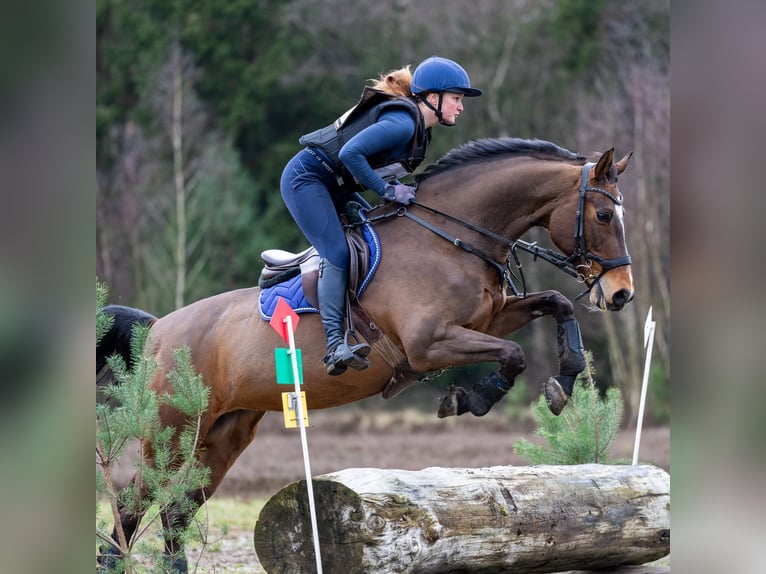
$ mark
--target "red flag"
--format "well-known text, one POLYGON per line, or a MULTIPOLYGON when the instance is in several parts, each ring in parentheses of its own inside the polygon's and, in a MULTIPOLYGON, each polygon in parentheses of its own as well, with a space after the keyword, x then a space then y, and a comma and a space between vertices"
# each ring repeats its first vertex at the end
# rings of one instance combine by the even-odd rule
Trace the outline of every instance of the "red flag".
POLYGON ((300 319, 298 314, 296 314, 284 298, 280 297, 279 298, 270 323, 271 327, 289 344, 289 336, 287 330, 287 324, 284 320, 287 316, 291 317, 293 333, 297 328, 297 326, 300 319))

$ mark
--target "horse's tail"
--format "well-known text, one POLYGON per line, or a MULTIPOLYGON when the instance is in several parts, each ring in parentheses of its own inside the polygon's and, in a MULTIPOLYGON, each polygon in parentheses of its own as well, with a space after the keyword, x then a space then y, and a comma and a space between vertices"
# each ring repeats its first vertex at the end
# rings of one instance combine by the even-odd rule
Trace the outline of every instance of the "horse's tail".
POLYGON ((108 305, 103 308, 102 312, 113 317, 113 322, 111 327, 98 343, 96 350, 96 363, 97 385, 99 380, 99 375, 107 365, 107 357, 118 354, 122 357, 126 365, 131 366, 131 336, 134 325, 139 324, 149 327, 158 319, 152 315, 139 309, 118 305, 108 305))

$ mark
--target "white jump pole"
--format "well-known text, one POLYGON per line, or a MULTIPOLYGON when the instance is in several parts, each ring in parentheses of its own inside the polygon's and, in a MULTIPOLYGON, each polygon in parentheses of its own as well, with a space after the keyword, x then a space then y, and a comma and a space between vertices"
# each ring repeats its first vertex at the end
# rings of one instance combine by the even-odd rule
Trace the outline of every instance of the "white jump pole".
POLYGON ((283 320, 286 324, 288 336, 289 348, 288 354, 291 356, 292 369, 295 388, 294 400, 297 422, 300 432, 306 480, 314 548, 316 560, 317 574, 323 574, 321 559, 315 504, 313 491, 312 476, 310 465, 306 431, 304 420, 303 407, 301 397, 299 370, 292 323, 292 317, 288 314, 283 320))
POLYGON ((646 351, 646 355, 644 368, 639 408, 635 441, 633 453, 632 466, 637 465, 639 448, 643 421, 649 374, 656 323, 652 319, 652 307, 650 307, 647 316, 644 327, 644 344, 646 351))

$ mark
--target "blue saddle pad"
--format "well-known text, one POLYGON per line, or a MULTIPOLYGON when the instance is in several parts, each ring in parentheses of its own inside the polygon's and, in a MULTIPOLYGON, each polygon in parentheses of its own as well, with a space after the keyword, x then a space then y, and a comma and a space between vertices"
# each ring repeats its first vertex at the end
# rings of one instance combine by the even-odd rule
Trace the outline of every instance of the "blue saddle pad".
MULTIPOLYGON (((303 288, 301 275, 299 274, 287 280, 265 289, 261 293, 259 301, 259 313, 264 320, 270 321, 280 297, 284 298, 296 314, 309 313, 319 313, 318 309, 311 304, 306 297, 303 288)), ((379 238, 371 223, 365 221, 361 226, 362 236, 369 249, 369 267, 364 277, 360 282, 357 296, 361 298, 379 265, 381 253, 379 238)), ((360 215, 366 219, 364 212, 360 210, 360 215)))

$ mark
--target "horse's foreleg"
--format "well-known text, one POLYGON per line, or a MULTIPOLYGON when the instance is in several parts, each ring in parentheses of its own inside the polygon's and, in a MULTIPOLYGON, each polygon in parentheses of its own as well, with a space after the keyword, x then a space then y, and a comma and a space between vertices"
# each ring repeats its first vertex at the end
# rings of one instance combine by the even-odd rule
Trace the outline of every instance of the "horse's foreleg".
POLYGON ((576 378, 585 368, 585 353, 579 326, 574 316, 574 310, 571 301, 555 290, 550 290, 532 294, 523 299, 509 298, 502 312, 496 316, 490 328, 497 331, 502 335, 510 333, 540 316, 551 315, 556 322, 556 331, 558 348, 559 374, 548 379, 541 387, 549 408, 556 416, 560 414, 571 396, 576 378))
POLYGON ((577 377, 586 367, 585 353, 579 325, 574 316, 574 310, 571 301, 557 291, 544 291, 529 299, 528 304, 531 304, 532 318, 544 315, 550 315, 556 320, 556 330, 559 366, 559 374, 549 378, 542 386, 542 391, 551 412, 558 416, 566 405, 573 391, 574 384, 577 377))
POLYGON ((542 390, 549 408, 556 416, 560 414, 571 396, 576 378, 584 369, 586 365, 584 348, 578 323, 575 318, 571 317, 557 323, 557 333, 559 368, 559 375, 549 378, 543 385, 542 390))
MULTIPOLYGON (((543 392, 550 410, 557 415, 561 413, 571 395, 576 377, 585 368, 585 356, 579 327, 574 315, 572 303, 559 292, 551 290, 532 294, 522 299, 509 296, 504 307, 493 319, 487 332, 497 337, 504 337, 542 316, 550 315, 556 320, 559 363, 559 374, 551 378, 543 384, 543 392)), ((469 412, 477 416, 483 415, 510 390, 517 375, 523 371, 526 365, 523 353, 518 345, 508 342, 516 347, 506 347, 499 360, 500 368, 488 375, 470 391, 453 385, 442 399, 438 416, 460 415, 469 412)))
POLYGON ((556 322, 556 339, 558 344, 559 374, 548 379, 541 387, 550 411, 559 416, 569 400, 577 377, 585 368, 585 355, 580 328, 574 316, 574 308, 571 301, 557 291, 542 291, 521 299, 509 298, 506 304, 507 313, 498 315, 499 324, 493 326, 502 330, 507 329, 506 333, 514 331, 520 327, 519 321, 525 324, 539 317, 550 315, 556 322))

